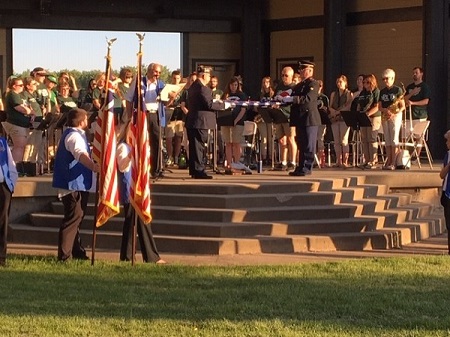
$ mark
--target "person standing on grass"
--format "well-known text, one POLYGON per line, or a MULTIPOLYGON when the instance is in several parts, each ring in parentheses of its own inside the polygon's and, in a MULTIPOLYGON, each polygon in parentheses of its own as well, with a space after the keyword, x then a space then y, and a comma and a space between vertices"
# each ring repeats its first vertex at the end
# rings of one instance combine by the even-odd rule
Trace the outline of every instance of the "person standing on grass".
POLYGON ((124 218, 120 254, 120 261, 131 261, 133 258, 132 243, 134 232, 135 217, 138 217, 136 223, 139 243, 143 259, 146 263, 166 264, 166 261, 160 258, 153 235, 150 223, 146 224, 143 221, 137 214, 130 202, 130 192, 132 180, 131 176, 132 156, 132 151, 131 146, 126 142, 129 138, 131 119, 123 125, 118 136, 118 143, 116 157, 118 169, 118 185, 120 201, 124 208, 124 218))
POLYGON ((13 192, 18 178, 18 174, 15 163, 13 159, 11 151, 5 138, 0 136, 0 266, 4 266, 6 264, 7 242, 7 232, 10 208, 11 201, 13 192))
MULTIPOLYGON (((450 129, 445 133, 444 137, 446 140, 446 145, 448 150, 444 158, 443 167, 440 172, 440 177, 443 181, 441 200, 441 204, 444 208, 444 213, 447 231, 449 234, 450 230, 450 179, 449 175, 450 169, 450 129)), ((450 235, 448 235, 448 252, 450 256, 450 235)))
POLYGON ((58 189, 58 194, 64 206, 64 218, 60 227, 58 241, 58 261, 65 261, 70 258, 86 260, 88 258, 85 250, 82 246, 79 232, 79 228, 84 217, 88 202, 89 192, 95 185, 93 172, 99 172, 99 164, 94 162, 91 157, 91 151, 84 130, 88 125, 88 121, 87 112, 82 109, 76 108, 69 111, 67 123, 68 127, 64 132, 59 143, 55 158, 53 181, 53 187, 58 189))

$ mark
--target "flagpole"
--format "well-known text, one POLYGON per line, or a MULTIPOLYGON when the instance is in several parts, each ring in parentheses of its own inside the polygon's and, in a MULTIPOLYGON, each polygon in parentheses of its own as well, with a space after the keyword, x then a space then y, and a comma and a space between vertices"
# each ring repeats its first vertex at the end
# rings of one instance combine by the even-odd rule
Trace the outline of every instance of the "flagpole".
MULTIPOLYGON (((101 187, 99 183, 97 183, 101 181, 99 171, 96 175, 97 180, 95 197, 94 214, 93 230, 92 243, 91 264, 93 267, 95 260, 96 243, 97 225, 97 219, 98 215, 97 213, 98 209, 99 197, 99 192, 101 187)), ((106 99, 109 85, 109 81, 111 70, 111 58, 110 53, 112 44, 117 40, 115 38, 107 40, 106 73, 106 84, 103 89, 105 91, 103 96, 105 99, 99 111, 101 115, 107 103, 106 99)), ((101 148, 101 152, 97 159, 99 160, 99 165, 102 166, 101 160, 102 160, 101 156, 103 152, 104 142, 104 131, 105 133, 104 123, 105 119, 103 117, 101 120, 102 123, 101 128, 102 135, 101 148)))
MULTIPOLYGON (((137 74, 140 75, 136 77, 137 102, 137 109, 138 113, 141 113, 142 105, 141 79, 142 63, 142 50, 143 42, 145 34, 136 33, 139 41, 138 61, 137 70, 137 74)), ((132 250, 132 266, 134 266, 136 257, 136 248, 137 226, 138 216, 136 212, 135 213, 133 225, 132 250)))

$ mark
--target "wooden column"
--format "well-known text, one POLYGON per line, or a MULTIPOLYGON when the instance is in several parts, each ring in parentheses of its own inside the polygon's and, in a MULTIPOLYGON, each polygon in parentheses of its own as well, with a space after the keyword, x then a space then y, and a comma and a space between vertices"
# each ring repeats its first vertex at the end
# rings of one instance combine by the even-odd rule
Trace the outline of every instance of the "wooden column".
POLYGON ((259 97, 259 93, 261 78, 266 75, 263 73, 264 69, 264 57, 266 54, 264 36, 262 26, 266 11, 266 0, 247 0, 242 2, 241 38, 241 56, 242 62, 239 71, 244 80, 244 88, 247 94, 254 98, 259 97))
POLYGON ((443 158, 446 148, 443 135, 449 127, 450 123, 450 118, 448 112, 448 73, 449 69, 448 64, 449 42, 449 0, 424 0, 423 4, 424 10, 424 29, 423 64, 425 75, 424 81, 430 86, 431 92, 431 98, 428 106, 429 118, 431 122, 430 127, 428 144, 435 160, 443 158))
POLYGON ((328 94, 335 89, 335 84, 336 78, 344 72, 343 65, 343 47, 343 38, 345 26, 345 7, 344 0, 324 0, 324 79, 325 93, 328 94))

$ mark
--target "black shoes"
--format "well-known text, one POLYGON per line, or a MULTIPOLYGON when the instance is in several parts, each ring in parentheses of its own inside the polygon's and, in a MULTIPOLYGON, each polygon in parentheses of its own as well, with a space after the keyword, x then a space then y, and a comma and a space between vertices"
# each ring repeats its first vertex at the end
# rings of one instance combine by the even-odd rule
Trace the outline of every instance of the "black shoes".
POLYGON ((204 172, 200 172, 192 175, 190 176, 194 179, 213 179, 213 177, 209 175, 208 175, 204 172))
POLYGON ((89 260, 89 257, 86 255, 76 255, 78 256, 73 256, 72 259, 77 260, 89 260))
POLYGON ((289 176, 304 176, 311 175, 311 171, 304 171, 300 169, 297 169, 292 172, 289 172, 289 176))

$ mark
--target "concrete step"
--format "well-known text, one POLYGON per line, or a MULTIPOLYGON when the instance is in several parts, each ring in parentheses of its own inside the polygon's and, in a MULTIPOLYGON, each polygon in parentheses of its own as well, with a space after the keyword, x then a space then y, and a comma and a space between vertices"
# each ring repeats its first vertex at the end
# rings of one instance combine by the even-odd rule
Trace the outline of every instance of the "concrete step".
POLYGON ((199 221, 222 222, 234 222, 238 223, 244 221, 270 221, 274 222, 293 219, 312 220, 312 219, 349 218, 354 216, 357 207, 354 205, 330 205, 326 206, 309 206, 249 208, 245 210, 237 209, 215 209, 211 208, 207 209, 197 208, 183 208, 167 206, 168 207, 154 207, 152 213, 155 219, 180 220, 199 221))
POLYGON ((335 219, 323 219, 311 221, 307 220, 293 220, 282 222, 273 223, 269 222, 253 222, 231 223, 214 223, 210 222, 196 223, 185 221, 161 220, 156 220, 152 222, 152 229, 155 234, 167 235, 190 236, 221 237, 250 237, 260 235, 272 235, 276 236, 300 234, 304 235, 309 234, 316 234, 334 232, 352 232, 371 231, 376 229, 377 218, 365 218, 335 219))
MULTIPOLYGON (((246 210, 238 209, 230 210, 207 208, 184 208, 168 206, 164 207, 156 206, 152 207, 152 215, 154 220, 163 220, 201 222, 232 222, 236 223, 257 221, 272 222, 278 222, 283 220, 298 219, 306 220, 319 219, 328 219, 349 218, 353 217, 357 206, 353 205, 332 205, 330 206, 311 206, 260 208, 251 208, 246 210)), ((63 214, 41 213, 31 213, 29 216, 31 224, 35 226, 46 226, 55 227, 59 226, 63 218, 63 214)), ((81 226, 85 226, 85 222, 92 224, 94 220, 93 215, 86 215, 81 226)), ((112 222, 115 223, 122 221, 117 217, 113 217, 108 223, 112 222)))
MULTIPOLYGON (((335 203, 336 193, 332 192, 318 192, 316 193, 293 193, 242 195, 212 195, 196 194, 186 195, 167 193, 160 193, 152 195, 152 208, 159 206, 189 207, 226 209, 244 209, 258 207, 292 206, 301 205, 305 206, 310 205, 332 205, 335 203)), ((51 202, 51 208, 54 213, 61 214, 64 212, 63 204, 59 201, 51 202)), ((94 215, 95 209, 95 203, 89 203, 85 214, 94 215)), ((120 215, 123 216, 123 210, 120 215)))
MULTIPOLYGON (((215 254, 219 255, 238 254, 277 253, 290 253, 314 251, 358 250, 381 249, 388 249, 395 248, 396 242, 395 236, 399 234, 395 231, 385 231, 381 233, 377 232, 364 233, 340 234, 333 233, 329 235, 289 236, 278 237, 270 236, 262 236, 250 238, 215 238, 154 235, 159 252, 165 252, 195 254, 215 254)), ((37 229, 27 225, 12 225, 13 235, 10 242, 18 242, 30 244, 57 245, 58 229, 42 227, 37 229)), ((121 234, 114 232, 102 232, 97 232, 96 249, 120 249, 121 234)), ((92 246, 92 231, 80 230, 82 244, 87 248, 92 246)))
MULTIPOLYGON (((38 228, 48 227, 55 228, 59 228, 63 220, 63 214, 48 213, 44 213, 33 213, 29 214, 30 222, 30 226, 38 228)), ((102 226, 98 228, 100 232, 101 231, 110 231, 121 232, 123 224, 124 218, 120 216, 115 216, 102 226)), ((86 215, 84 218, 80 227, 82 229, 92 229, 94 222, 94 216, 90 215, 86 215)))
POLYGON ((412 195, 407 193, 391 193, 387 194, 382 194, 377 196, 376 198, 379 199, 383 199, 387 201, 387 209, 400 207, 402 206, 409 205, 412 201, 412 195))
MULTIPOLYGON (((288 193, 292 193, 318 191, 322 181, 308 181, 304 180, 300 181, 281 182, 270 182, 262 184, 257 182, 241 181, 236 180, 232 182, 228 181, 220 183, 213 180, 211 181, 202 181, 202 184, 196 183, 188 183, 184 182, 181 184, 178 182, 171 183, 166 181, 164 184, 151 184, 151 193, 163 193, 186 194, 220 195, 233 194, 261 194, 274 193, 274 191, 282 191, 288 193)), ((326 180, 323 184, 329 184, 326 180)))

